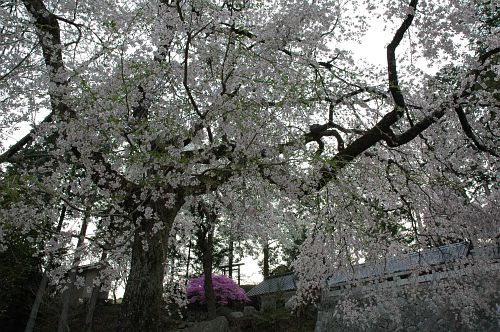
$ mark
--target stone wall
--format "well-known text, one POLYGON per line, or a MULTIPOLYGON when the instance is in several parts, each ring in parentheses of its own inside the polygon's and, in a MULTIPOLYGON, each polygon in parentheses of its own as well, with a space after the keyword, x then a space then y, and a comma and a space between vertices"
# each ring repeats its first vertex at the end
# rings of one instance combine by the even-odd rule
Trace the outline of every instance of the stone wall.
POLYGON ((499 314, 500 302, 499 293, 500 285, 498 270, 494 269, 490 273, 479 276, 460 276, 460 278, 442 278, 436 273, 426 280, 406 278, 405 282, 397 277, 390 281, 379 282, 375 281, 356 287, 329 290, 323 293, 319 308, 315 332, 323 332, 340 331, 344 332, 357 331, 420 331, 482 331, 486 332, 500 331, 500 318, 499 314))
POLYGON ((261 300, 260 307, 261 310, 272 308, 274 309, 277 308, 281 308, 286 307, 287 302, 289 301, 291 297, 295 295, 295 291, 289 291, 285 292, 278 292, 269 294, 265 294, 260 297, 261 300))

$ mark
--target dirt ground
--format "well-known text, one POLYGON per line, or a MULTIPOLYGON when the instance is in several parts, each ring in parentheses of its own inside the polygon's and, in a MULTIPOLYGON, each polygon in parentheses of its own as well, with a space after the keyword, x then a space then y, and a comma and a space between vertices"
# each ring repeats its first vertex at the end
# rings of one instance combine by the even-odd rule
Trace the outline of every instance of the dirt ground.
MULTIPOLYGON (((298 317, 291 315, 283 310, 274 310, 266 312, 259 312, 254 316, 237 319, 228 319, 231 332, 314 332, 315 317, 313 315, 298 317)), ((94 321, 93 328, 94 332, 105 332, 114 331, 118 328, 120 309, 120 304, 104 304, 97 306, 94 315, 94 321)), ((51 332, 57 329, 57 316, 50 317, 50 313, 40 316, 35 331, 42 332, 51 332)), ((83 308, 76 308, 73 312, 70 321, 70 331, 83 332, 84 324, 84 312, 83 308)), ((183 327, 187 326, 187 319, 175 318, 169 317, 165 311, 164 327, 166 331, 173 330, 182 331, 183 327)))

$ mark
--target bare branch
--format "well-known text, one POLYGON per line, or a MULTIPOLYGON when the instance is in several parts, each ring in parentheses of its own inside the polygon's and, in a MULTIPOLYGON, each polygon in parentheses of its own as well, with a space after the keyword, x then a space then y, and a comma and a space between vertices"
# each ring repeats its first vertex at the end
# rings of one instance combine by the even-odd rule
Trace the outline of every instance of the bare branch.
POLYGON ((419 0, 412 0, 409 5, 410 10, 402 24, 396 32, 392 40, 387 47, 388 79, 389 77, 389 89, 397 108, 401 108, 401 112, 406 109, 406 105, 404 97, 399 86, 395 53, 396 48, 398 47, 404 35, 407 31, 413 22, 414 14, 419 0))
POLYGON ((4 74, 0 76, 0 81, 6 78, 7 77, 22 65, 33 53, 36 49, 38 47, 39 43, 37 42, 25 56, 14 66, 4 74))
POLYGON ((387 52, 389 89, 396 105, 396 109, 387 114, 373 127, 345 148, 337 153, 334 157, 330 159, 329 165, 324 167, 321 171, 322 175, 316 186, 316 189, 321 189, 338 174, 338 172, 351 162, 358 156, 381 140, 391 141, 395 138, 390 127, 398 121, 402 116, 406 107, 405 101, 400 89, 398 81, 395 51, 399 45, 404 35, 413 22, 414 14, 419 0, 411 0, 410 5, 410 11, 396 32, 391 43, 388 45, 387 52))
MULTIPOLYGON (((36 134, 36 128, 34 128, 26 135, 16 143, 13 145, 6 151, 0 155, 0 164, 6 162, 10 162, 12 158, 28 144, 32 142, 36 134)), ((52 111, 49 115, 44 118, 40 124, 53 122, 52 121, 53 113, 52 111)))
POLYGON ((471 139, 474 144, 477 148, 477 149, 481 151, 486 152, 496 157, 499 157, 499 154, 494 151, 494 150, 487 147, 479 141, 475 134, 474 133, 472 128, 468 121, 465 113, 461 106, 456 106, 455 111, 457 114, 461 124, 463 130, 467 137, 471 139))

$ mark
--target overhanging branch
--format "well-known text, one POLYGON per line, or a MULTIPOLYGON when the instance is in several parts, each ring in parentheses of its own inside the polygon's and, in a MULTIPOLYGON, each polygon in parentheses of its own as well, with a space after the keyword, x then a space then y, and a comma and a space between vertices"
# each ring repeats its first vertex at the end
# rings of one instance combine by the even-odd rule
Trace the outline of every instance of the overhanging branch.
POLYGON ((404 36, 407 31, 413 22, 414 16, 418 2, 418 0, 412 0, 409 5, 409 12, 406 17, 402 24, 396 32, 392 40, 387 47, 387 61, 388 69, 389 87, 389 91, 390 91, 396 106, 396 108, 399 108, 401 113, 406 109, 406 105, 404 97, 399 86, 397 68, 395 53, 396 48, 398 47, 404 36))
POLYGON ((389 90, 392 96, 396 106, 394 110, 385 115, 377 124, 345 148, 337 153, 334 157, 329 160, 329 165, 321 169, 321 177, 318 181, 315 189, 321 189, 337 175, 339 171, 351 162, 358 156, 381 140, 393 141, 395 136, 390 127, 398 121, 402 116, 406 107, 405 101, 399 85, 397 71, 395 52, 405 34, 411 25, 413 21, 418 2, 418 0, 411 0, 409 6, 409 12, 399 28, 397 30, 392 40, 387 48, 389 90))
POLYGON ((499 154, 494 151, 494 150, 487 147, 479 141, 475 134, 474 133, 472 128, 468 121, 465 113, 461 106, 460 105, 456 107, 455 106, 455 111, 459 119, 462 128, 467 137, 472 140, 472 141, 477 148, 479 150, 490 154, 496 157, 499 157, 499 154))
MULTIPOLYGON (((36 134, 36 127, 30 131, 30 132, 17 142, 13 145, 6 151, 0 155, 0 164, 6 162, 15 162, 11 159, 28 144, 32 142, 36 134)), ((53 112, 52 112, 42 120, 41 124, 48 123, 52 122, 53 112)))

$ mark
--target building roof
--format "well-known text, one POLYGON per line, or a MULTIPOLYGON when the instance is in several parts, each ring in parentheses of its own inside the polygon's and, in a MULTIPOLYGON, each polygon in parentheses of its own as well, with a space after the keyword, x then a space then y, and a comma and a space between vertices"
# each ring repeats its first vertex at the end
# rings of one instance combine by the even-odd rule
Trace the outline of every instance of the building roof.
POLYGON ((293 291, 296 290, 296 286, 295 281, 296 278, 292 271, 290 273, 268 277, 262 282, 247 292, 247 296, 255 296, 279 292, 293 291))
MULTIPOLYGON (((460 242, 423 250, 389 258, 381 262, 373 262, 354 265, 348 269, 340 270, 330 276, 327 280, 327 285, 331 287, 344 284, 354 280, 363 280, 379 278, 401 273, 412 271, 422 267, 426 268, 454 262, 458 260, 466 258, 470 254, 472 258, 486 256, 495 257, 499 257, 499 248, 495 246, 477 248, 471 251, 468 242, 460 242)), ((283 291, 292 291, 296 290, 296 286, 295 282, 298 278, 292 273, 268 277, 262 282, 247 292, 247 296, 254 296, 261 295, 283 291)))
POLYGON ((423 250, 418 252, 414 252, 399 256, 389 258, 382 262, 357 264, 346 270, 339 271, 328 278, 327 281, 328 286, 334 286, 352 280, 359 280, 382 277, 384 275, 414 270, 420 267, 425 267, 452 262, 460 258, 464 258, 467 254, 469 246, 464 242, 460 242, 423 250))

